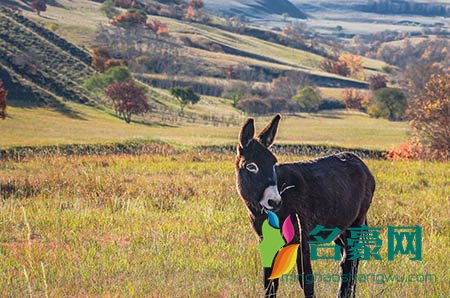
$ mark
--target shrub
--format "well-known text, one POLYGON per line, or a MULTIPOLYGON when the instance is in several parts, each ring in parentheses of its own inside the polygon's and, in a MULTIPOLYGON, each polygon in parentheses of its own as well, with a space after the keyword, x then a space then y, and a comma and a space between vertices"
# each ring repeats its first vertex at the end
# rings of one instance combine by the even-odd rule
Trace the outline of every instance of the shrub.
POLYGON ((359 90, 354 88, 344 89, 343 94, 344 102, 347 109, 350 109, 363 110, 364 106, 364 101, 365 97, 363 93, 359 90))
POLYGON ((179 87, 175 87, 170 89, 170 92, 173 97, 179 102, 180 106, 180 115, 184 115, 184 108, 189 104, 196 104, 199 100, 200 102, 200 96, 194 93, 192 87, 185 87, 183 88, 179 87))
POLYGON ((5 119, 6 117, 7 99, 8 92, 4 86, 2 81, 0 81, 0 119, 5 119))
POLYGON ((47 8, 46 2, 43 0, 35 0, 31 3, 31 7, 35 10, 38 15, 40 15, 41 12, 45 12, 47 8))
POLYGON ((104 80, 106 85, 109 85, 118 82, 126 82, 132 80, 132 76, 127 66, 116 66, 109 69, 108 69, 104 75, 104 80))
POLYGON ((121 8, 128 9, 134 7, 135 7, 135 1, 133 0, 114 0, 115 7, 116 6, 121 8))
POLYGON ((357 75, 363 69, 361 57, 349 54, 343 54, 336 58, 330 58, 323 60, 319 67, 324 70, 328 72, 338 74, 344 76, 357 75))
POLYGON ((422 154, 423 149, 420 145, 416 145, 409 143, 405 143, 398 146, 399 147, 394 147, 389 150, 386 155, 386 158, 389 160, 399 161, 404 160, 412 160, 420 158, 422 154))
POLYGON ((98 91, 103 91, 110 85, 114 83, 121 82, 127 82, 132 80, 132 76, 127 66, 115 66, 108 69, 105 74, 96 74, 87 79, 83 84, 85 88, 93 92, 98 91))
POLYGON ((387 118, 390 120, 397 120, 401 119, 405 112, 407 105, 407 101, 405 96, 401 90, 394 88, 383 88, 375 91, 374 95, 370 101, 368 109, 369 114, 374 117, 380 117, 387 118))
POLYGON ((102 47, 96 47, 91 49, 92 57, 92 62, 91 66, 95 69, 100 72, 104 72, 106 69, 105 65, 107 60, 109 60, 111 57, 109 52, 106 48, 102 47))
POLYGON ((386 65, 382 67, 382 71, 384 71, 386 73, 390 74, 394 72, 394 68, 388 65, 386 65))
POLYGON ((153 31, 153 33, 157 36, 163 36, 167 37, 170 36, 169 31, 169 30, 166 24, 162 22, 157 19, 153 19, 148 22, 147 23, 148 28, 153 31))
POLYGON ((433 74, 425 86, 424 92, 414 100, 412 102, 410 107, 412 116, 410 123, 418 139, 418 142, 424 147, 424 157, 429 159, 448 160, 450 156, 450 74, 433 74))
POLYGON ((112 19, 110 22, 113 25, 122 27, 127 29, 134 28, 147 24, 146 23, 147 18, 146 14, 138 10, 131 10, 112 19))
POLYGON ((108 70, 113 67, 122 66, 128 66, 128 64, 126 60, 122 59, 108 59, 105 63, 105 70, 108 70))
POLYGON ((347 65, 348 69, 349 69, 351 74, 353 75, 357 75, 358 73, 362 71, 363 67, 362 63, 362 59, 360 56, 356 56, 351 54, 343 54, 339 56, 338 61, 343 64, 347 65))
POLYGON ((291 71, 284 74, 272 80, 271 85, 271 96, 275 98, 279 98, 290 99, 296 95, 299 89, 300 89, 306 85, 308 80, 306 75, 298 72, 291 71))
POLYGON ((237 103, 245 97, 251 94, 251 88, 246 83, 242 82, 237 82, 235 83, 226 85, 222 93, 222 97, 231 99, 233 102, 233 106, 236 106, 237 103))
POLYGON ((131 116, 134 114, 138 114, 147 112, 150 108, 147 102, 147 98, 145 94, 145 90, 133 81, 127 82, 117 82, 112 84, 108 86, 105 93, 112 100, 114 109, 118 115, 124 119, 126 123, 131 123, 131 116))
POLYGON ((300 89, 299 89, 297 93, 293 98, 292 96, 292 101, 297 104, 301 112, 302 111, 309 112, 313 112, 318 111, 320 103, 321 98, 318 92, 311 86, 307 86, 300 89))
POLYGON ((204 2, 201 0, 190 0, 189 3, 189 5, 185 17, 188 19, 192 19, 199 15, 200 15, 200 11, 204 6, 204 2))
POLYGON ((370 90, 376 90, 387 87, 387 80, 385 76, 381 75, 373 75, 369 77, 369 86, 370 90))
POLYGON ((320 102, 319 106, 319 110, 326 110, 341 109, 345 109, 346 107, 345 103, 342 102, 342 101, 334 99, 322 99, 320 102))
POLYGON ((237 108, 249 114, 265 114, 270 113, 271 109, 269 104, 260 99, 254 98, 250 99, 248 99, 240 100, 236 105, 237 108))
POLYGON ((342 76, 349 76, 351 73, 350 69, 347 64, 340 61, 335 60, 331 59, 327 59, 323 60, 319 67, 325 71, 332 73, 338 74, 342 76))

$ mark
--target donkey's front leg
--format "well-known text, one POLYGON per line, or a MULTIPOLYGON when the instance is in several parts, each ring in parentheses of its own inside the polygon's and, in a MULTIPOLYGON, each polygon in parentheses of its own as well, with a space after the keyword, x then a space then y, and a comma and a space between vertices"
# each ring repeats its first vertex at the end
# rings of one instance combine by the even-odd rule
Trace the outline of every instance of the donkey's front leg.
POLYGON ((297 262, 297 267, 300 285, 303 289, 305 297, 308 298, 315 298, 314 291, 314 277, 310 257, 310 251, 309 246, 306 241, 302 241, 301 245, 299 247, 297 262))
POLYGON ((270 274, 271 276, 272 268, 270 267, 265 267, 264 270, 264 280, 265 294, 265 298, 275 298, 278 287, 279 282, 278 279, 269 280, 270 274))

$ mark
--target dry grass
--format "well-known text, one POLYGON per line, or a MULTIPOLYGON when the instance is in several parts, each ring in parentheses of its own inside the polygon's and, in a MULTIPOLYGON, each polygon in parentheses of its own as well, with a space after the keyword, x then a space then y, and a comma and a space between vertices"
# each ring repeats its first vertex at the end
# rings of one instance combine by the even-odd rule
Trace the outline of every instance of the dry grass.
MULTIPOLYGON (((167 157, 151 156, 58 157, 0 164, 0 273, 0 296, 7 297, 42 296, 59 297, 63 296, 190 297, 196 296, 209 297, 262 297, 260 264, 256 239, 252 233, 243 205, 237 197, 234 184, 233 155, 199 155, 191 152, 167 157)), ((448 199, 450 195, 449 165, 441 163, 371 161, 367 163, 376 177, 378 187, 368 219, 372 226, 381 227, 403 225, 419 225, 423 227, 423 261, 417 262, 401 257, 392 262, 386 260, 386 244, 381 254, 385 260, 362 262, 360 273, 408 274, 429 273, 437 275, 437 283, 358 283, 359 297, 445 297, 449 291, 448 257, 450 230, 448 199)), ((316 273, 338 273, 338 262, 314 261, 313 266, 316 273)), ((335 295, 337 284, 318 283, 316 287, 319 297, 330 297, 335 295)), ((280 290, 280 297, 291 297, 301 295, 299 285, 284 283, 280 290)), ((298 160, 298 157, 280 156, 281 161, 298 160)))

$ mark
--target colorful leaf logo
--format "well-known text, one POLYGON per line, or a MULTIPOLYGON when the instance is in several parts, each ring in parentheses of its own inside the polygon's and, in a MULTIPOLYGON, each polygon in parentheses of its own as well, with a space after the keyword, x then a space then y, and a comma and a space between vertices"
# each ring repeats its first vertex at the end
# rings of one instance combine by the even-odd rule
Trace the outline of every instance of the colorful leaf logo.
POLYGON ((273 228, 266 219, 263 224, 262 229, 263 238, 261 242, 258 246, 260 252, 262 263, 264 267, 271 267, 273 260, 280 248, 284 246, 285 242, 280 233, 279 229, 273 228))
POLYGON ((288 216, 284 222, 282 228, 282 233, 285 239, 287 244, 288 244, 293 240, 295 233, 293 224, 291 220, 291 216, 288 216))
POLYGON ((272 272, 269 278, 270 280, 279 278, 283 275, 289 273, 293 268, 296 262, 299 244, 292 244, 282 248, 277 254, 272 268, 272 272))
POLYGON ((271 211, 267 211, 268 215, 268 220, 270 225, 274 228, 278 229, 280 228, 278 216, 275 213, 271 211))

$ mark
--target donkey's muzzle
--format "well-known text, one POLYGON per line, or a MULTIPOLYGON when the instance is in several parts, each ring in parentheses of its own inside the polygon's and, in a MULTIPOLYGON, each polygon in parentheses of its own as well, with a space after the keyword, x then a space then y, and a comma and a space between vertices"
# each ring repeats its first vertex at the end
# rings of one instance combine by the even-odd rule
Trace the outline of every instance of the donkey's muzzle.
POLYGON ((259 201, 260 205, 266 209, 270 210, 277 209, 281 206, 282 200, 281 201, 281 196, 278 191, 278 189, 276 185, 271 185, 265 189, 264 193, 263 194, 263 198, 259 201))

